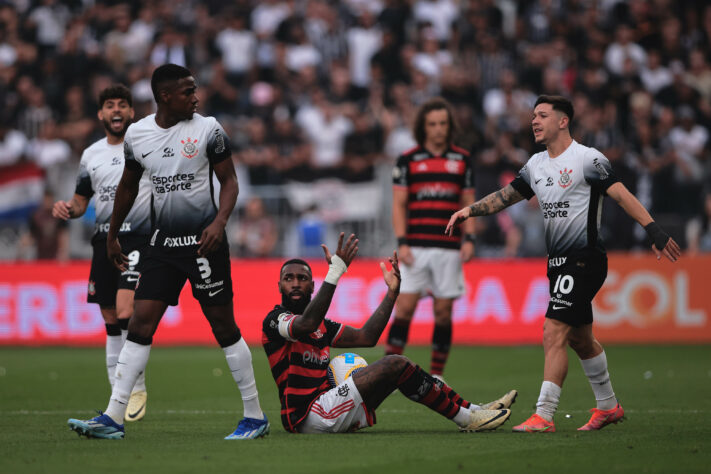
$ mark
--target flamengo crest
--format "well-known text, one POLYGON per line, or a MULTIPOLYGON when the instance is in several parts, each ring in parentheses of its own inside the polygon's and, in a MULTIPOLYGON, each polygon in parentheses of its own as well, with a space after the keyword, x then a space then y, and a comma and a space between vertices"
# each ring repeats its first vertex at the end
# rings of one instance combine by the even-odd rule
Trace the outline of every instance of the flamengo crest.
POLYGON ((180 140, 183 145, 183 149, 181 150, 181 154, 186 158, 190 159, 194 157, 198 154, 197 140, 191 141, 191 138, 188 137, 186 140, 180 140))
POLYGON ((572 184, 572 180, 570 176, 570 175, 573 171, 574 170, 569 170, 565 167, 564 170, 559 171, 560 175, 561 175, 559 179, 559 184, 562 188, 566 188, 572 184))

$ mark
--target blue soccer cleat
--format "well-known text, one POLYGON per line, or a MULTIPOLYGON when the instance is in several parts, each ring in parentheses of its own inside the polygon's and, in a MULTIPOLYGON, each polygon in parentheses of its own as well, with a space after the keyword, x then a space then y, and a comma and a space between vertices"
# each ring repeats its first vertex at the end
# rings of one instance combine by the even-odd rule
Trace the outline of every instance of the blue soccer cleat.
POLYGON ((246 417, 240 421, 236 430, 225 438, 227 440, 254 439, 266 436, 270 430, 270 425, 265 414, 263 419, 248 418, 246 417))
POLYGON ((72 431, 76 431, 80 436, 84 434, 88 438, 115 439, 123 439, 125 434, 124 425, 120 425, 107 415, 99 411, 99 415, 89 420, 68 419, 68 425, 72 431))

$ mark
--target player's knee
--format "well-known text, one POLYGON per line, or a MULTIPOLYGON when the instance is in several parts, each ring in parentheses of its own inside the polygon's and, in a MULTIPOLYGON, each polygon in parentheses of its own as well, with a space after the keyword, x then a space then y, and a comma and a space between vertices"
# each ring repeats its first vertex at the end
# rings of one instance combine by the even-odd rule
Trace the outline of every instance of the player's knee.
POLYGON ((382 359, 388 368, 394 374, 399 374, 407 365, 411 363, 409 359, 405 356, 392 354, 386 356, 382 359))
POLYGON ((131 307, 127 307, 125 308, 118 308, 117 311, 117 318, 120 319, 130 319, 133 313, 133 308, 131 307))
POLYGON ((550 326, 546 327, 544 325, 543 340, 543 345, 550 348, 555 347, 565 347, 566 343, 568 343, 568 339, 566 333, 556 328, 550 326))

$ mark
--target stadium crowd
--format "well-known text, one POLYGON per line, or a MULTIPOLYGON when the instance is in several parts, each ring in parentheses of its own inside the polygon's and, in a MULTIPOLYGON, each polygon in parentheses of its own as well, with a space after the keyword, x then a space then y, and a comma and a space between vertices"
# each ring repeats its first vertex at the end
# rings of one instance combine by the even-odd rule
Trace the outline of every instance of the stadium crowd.
MULTIPOLYGON (((217 117, 232 140, 240 183, 240 217, 227 232, 236 256, 274 256, 297 253, 283 236, 298 228, 304 244, 321 242, 324 229, 344 230, 365 220, 386 250, 394 245, 389 216, 390 172, 397 156, 415 144, 411 129, 416 107, 437 94, 453 103, 461 129, 456 143, 473 152, 478 198, 507 184, 535 149, 530 128, 532 106, 538 94, 561 94, 571 98, 575 107, 574 138, 605 153, 624 183, 688 252, 711 251, 711 7, 704 0, 407 0, 199 1, 0 0, 0 190, 14 193, 0 210, 0 259, 34 258, 34 252, 24 250, 37 221, 45 191, 60 199, 71 196, 81 151, 104 134, 96 117, 98 91, 116 81, 131 87, 137 119, 155 111, 149 80, 154 67, 169 61, 192 69, 199 83, 200 113, 217 117), (41 168, 41 187, 11 188, 41 168), (314 190, 326 190, 329 199, 303 197, 314 190), (336 194, 358 202, 355 211, 352 203, 334 203, 336 194), (361 192, 372 185, 381 192, 361 192)), ((546 251, 536 199, 496 215, 477 220, 477 255, 485 257, 541 256, 546 251)), ((643 230, 614 205, 605 206, 602 233, 609 250, 632 250, 648 246, 643 230)), ((90 213, 82 229, 75 230, 70 256, 84 259, 92 222, 90 213)), ((388 254, 375 246, 363 248, 365 254, 388 254)), ((47 224, 58 236, 66 233, 47 224)))

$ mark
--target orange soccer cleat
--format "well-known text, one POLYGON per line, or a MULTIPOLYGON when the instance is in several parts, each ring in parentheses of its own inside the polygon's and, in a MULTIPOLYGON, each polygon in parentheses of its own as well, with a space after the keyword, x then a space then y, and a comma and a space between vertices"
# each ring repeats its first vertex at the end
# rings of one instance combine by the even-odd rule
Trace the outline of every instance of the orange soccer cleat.
POLYGON ((624 419, 624 411, 622 407, 618 402, 614 408, 609 410, 602 410, 594 408, 589 411, 593 414, 592 415, 589 421, 577 430, 580 431, 588 431, 599 430, 610 424, 616 424, 624 419))
POLYGON ((534 413, 531 417, 521 424, 513 427, 511 431, 518 432, 555 432, 555 427, 554 423, 546 420, 540 416, 534 413))

